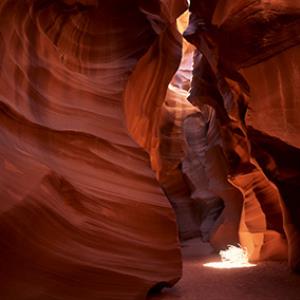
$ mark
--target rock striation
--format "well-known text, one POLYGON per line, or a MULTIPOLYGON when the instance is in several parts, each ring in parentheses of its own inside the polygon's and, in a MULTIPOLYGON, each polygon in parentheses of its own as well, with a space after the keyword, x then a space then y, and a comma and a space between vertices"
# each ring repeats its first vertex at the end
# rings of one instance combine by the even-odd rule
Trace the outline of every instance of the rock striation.
POLYGON ((145 299, 148 292, 175 284, 182 276, 179 240, 200 236, 219 250, 230 244, 240 244, 248 249, 251 260, 288 259, 292 270, 300 271, 300 206, 298 202, 300 187, 300 122, 298 116, 299 105, 300 49, 300 1, 248 0, 191 0, 189 10, 186 0, 54 0, 2 0, 0 6, 0 264, 0 298, 5 300, 20 299, 73 299, 133 300, 145 299))
POLYGON ((173 284, 181 277, 181 257, 174 214, 150 167, 150 158, 135 141, 141 143, 132 129, 137 124, 141 138, 150 130, 147 124, 147 113, 163 101, 169 82, 179 63, 181 54, 181 44, 175 24, 177 16, 187 8, 185 1, 48 1, 37 0, 13 1, 7 0, 0 3, 0 55, 1 59, 0 80, 0 188, 1 192, 0 213, 0 283, 0 299, 129 299, 143 299, 152 287, 173 284), (161 66, 148 78, 142 77, 145 84, 153 84, 160 97, 157 104, 147 102, 146 98, 128 99, 125 92, 144 63, 151 68, 161 66), (140 126, 135 120, 144 114, 144 123, 140 126), (169 52, 174 53, 169 60, 164 60, 169 52), (162 78, 157 77, 162 69, 162 78))
MULTIPOLYGON (((225 180, 228 184, 221 186, 217 181, 211 189, 224 200, 225 207, 220 224, 210 238, 216 248, 221 248, 231 241, 239 242, 248 249, 251 260, 272 259, 284 259, 288 254, 291 267, 295 270, 299 270, 299 225, 295 217, 300 215, 295 201, 299 197, 296 186, 299 182, 299 167, 295 156, 298 152, 300 139, 299 122, 295 116, 298 110, 299 102, 295 96, 299 90, 297 79, 299 75, 299 35, 296 29, 300 24, 300 3, 289 1, 271 1, 267 0, 257 1, 194 1, 190 5, 190 18, 189 25, 184 34, 185 38, 196 46, 202 57, 195 61, 190 101, 200 108, 203 115, 209 109, 214 111, 216 118, 212 120, 220 135, 220 154, 226 166, 225 180), (290 162, 292 158, 295 160, 293 166, 290 162)), ((208 159, 209 150, 205 154, 208 159)), ((217 174, 211 177, 219 178, 217 174)))

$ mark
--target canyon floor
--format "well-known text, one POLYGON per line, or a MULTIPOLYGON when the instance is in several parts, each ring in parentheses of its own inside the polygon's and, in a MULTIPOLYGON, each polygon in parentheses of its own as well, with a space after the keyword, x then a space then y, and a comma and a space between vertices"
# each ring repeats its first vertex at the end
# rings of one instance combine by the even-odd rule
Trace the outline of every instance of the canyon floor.
POLYGON ((146 300, 233 300, 237 299, 250 300, 300 300, 300 276, 290 272, 286 262, 262 262, 253 267, 248 268, 230 269, 216 269, 203 266, 204 263, 221 260, 213 252, 209 244, 201 242, 200 239, 193 239, 182 244, 183 264, 183 277, 174 287, 169 289, 166 288, 159 294, 151 296, 146 300))

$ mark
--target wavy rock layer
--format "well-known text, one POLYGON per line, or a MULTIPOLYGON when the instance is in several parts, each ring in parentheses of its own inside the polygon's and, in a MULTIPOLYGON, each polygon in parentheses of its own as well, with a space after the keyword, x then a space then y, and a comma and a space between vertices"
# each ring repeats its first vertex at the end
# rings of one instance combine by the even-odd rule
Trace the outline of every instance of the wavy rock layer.
MULTIPOLYGON (((127 115, 136 117, 127 119, 128 127, 135 140, 148 152, 151 158, 151 165, 159 182, 169 199, 176 213, 179 230, 180 238, 187 239, 200 234, 199 223, 195 214, 192 200, 189 196, 190 192, 181 170, 180 165, 185 155, 185 142, 183 128, 183 121, 189 116, 199 111, 187 101, 187 90, 190 84, 192 47, 185 42, 181 50, 182 37, 177 30, 174 15, 169 14, 168 19, 173 26, 163 33, 158 43, 152 46, 151 50, 139 62, 128 82, 125 93, 125 110, 127 115), (153 60, 153 54, 162 49, 157 60, 153 60)), ((179 20, 179 27, 186 17, 182 16, 179 20)), ((166 0, 165 4, 169 7, 170 3, 166 0)), ((157 30, 162 30, 164 24, 157 30)))
MULTIPOLYGON (((0 53, 1 61, 0 84, 0 179, 1 198, 0 213, 0 244, 1 252, 0 291, 1 299, 143 299, 150 288, 159 283, 173 284, 181 276, 181 265, 174 214, 152 173, 148 157, 129 135, 125 123, 134 122, 135 112, 127 109, 132 103, 123 100, 123 94, 130 75, 140 60, 160 61, 161 68, 167 70, 167 79, 152 84, 154 89, 167 89, 168 81, 177 67, 177 61, 170 67, 160 58, 163 52, 173 49, 168 39, 170 31, 177 33, 173 24, 178 14, 185 8, 184 1, 140 2, 132 1, 2 1, 0 5, 0 53), (164 47, 159 43, 164 40, 164 47)), ((180 50, 180 40, 175 47, 180 50)))
MULTIPOLYGON (((196 1, 191 1, 190 9, 191 13, 189 25, 184 34, 187 40, 194 44, 202 54, 203 58, 195 60, 191 94, 189 98, 204 114, 207 106, 215 112, 217 118, 209 120, 209 127, 215 127, 220 134, 223 159, 227 165, 226 185, 221 185, 215 180, 210 189, 224 200, 225 206, 220 225, 212 236, 211 241, 218 248, 222 248, 229 242, 238 242, 247 247, 252 260, 267 259, 282 259, 286 257, 287 241, 289 245, 289 257, 291 265, 295 270, 299 270, 299 225, 296 217, 299 213, 296 202, 299 197, 297 191, 299 172, 298 164, 291 165, 289 156, 294 157, 299 149, 299 121, 295 114, 299 109, 299 102, 296 96, 299 89, 298 81, 299 75, 299 35, 296 29, 300 23, 300 4, 292 1, 196 1), (223 197, 228 191, 232 196, 223 197)), ((202 159, 207 167, 212 163, 206 160, 209 153, 206 148, 202 159)), ((209 178, 221 179, 220 175, 216 173, 209 178)), ((204 137, 209 137, 209 130, 204 137)))

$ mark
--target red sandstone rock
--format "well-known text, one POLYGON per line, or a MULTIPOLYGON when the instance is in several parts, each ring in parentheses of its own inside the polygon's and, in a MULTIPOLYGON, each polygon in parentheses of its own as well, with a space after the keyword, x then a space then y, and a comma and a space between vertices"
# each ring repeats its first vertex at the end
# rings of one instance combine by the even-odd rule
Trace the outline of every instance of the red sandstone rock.
MULTIPOLYGON (((150 288, 161 283, 168 285, 174 284, 181 276, 181 260, 174 214, 168 201, 158 184, 150 167, 149 158, 130 136, 125 123, 132 122, 140 116, 127 108, 131 105, 138 107, 138 101, 152 108, 156 106, 142 99, 124 99, 123 93, 133 70, 146 60, 159 62, 161 69, 166 71, 167 77, 155 84, 156 89, 166 90, 180 59, 180 55, 173 62, 161 59, 162 55, 171 51, 174 46, 171 42, 173 35, 178 35, 174 23, 179 13, 186 9, 185 1, 139 1, 7 1, 2 1, 0 5, 0 52, 1 61, 0 84, 0 171, 1 204, 0 209, 0 265, 0 299, 143 299, 150 288)), ((179 54, 181 45, 179 40, 174 44, 179 54)), ((139 127, 140 135, 144 136, 143 127, 139 127)), ((162 105, 164 96, 159 90, 162 105)))
MULTIPOLYGON (((294 145, 299 145, 298 121, 293 115, 298 103, 292 93, 298 89, 297 84, 299 61, 296 55, 300 38, 295 29, 300 25, 300 4, 292 1, 225 1, 191 1, 191 16, 189 26, 185 33, 185 37, 196 46, 204 56, 202 64, 195 65, 191 96, 191 100, 199 106, 210 105, 216 111, 223 143, 223 150, 228 166, 228 182, 237 192, 237 198, 232 195, 231 199, 225 200, 223 223, 212 237, 212 243, 221 248, 237 234, 239 243, 247 247, 253 260, 277 258, 285 258, 286 244, 285 233, 289 242, 289 262, 295 270, 299 270, 299 227, 295 217, 300 213, 295 207, 296 189, 299 170, 296 163, 292 168, 292 177, 278 180, 278 172, 283 173, 284 158, 282 158, 282 167, 278 166, 276 147, 272 154, 262 156, 268 144, 267 140, 257 139, 257 135, 248 135, 249 125, 294 145), (269 167, 268 179, 263 171, 267 172, 269 167), (250 143, 257 148, 251 149, 250 143), (234 201, 238 206, 232 207, 234 201), (289 56, 292 61, 286 62, 289 56), (287 103, 293 103, 292 107, 287 103), (291 188, 289 192, 287 186, 291 188)), ((285 144, 286 154, 294 151, 289 145, 285 144)), ((286 158, 287 165, 290 159, 286 158)))
POLYGON ((247 248, 252 260, 285 259, 288 255, 291 267, 300 270, 299 180, 299 124, 298 115, 299 43, 300 5, 295 1, 206 0, 202 1, 192 0, 190 24, 184 35, 196 47, 192 82, 192 62, 194 47, 183 40, 176 27, 176 19, 186 8, 185 0, 121 1, 73 0, 51 1, 6 1, 0 3, 0 189, 2 197, 0 204, 0 299, 143 299, 151 287, 174 284, 181 276, 181 259, 177 235, 177 226, 182 239, 200 235, 210 235, 210 241, 218 250, 231 243, 240 243, 247 248), (226 206, 217 221, 214 209, 220 209, 220 198, 226 206), (168 197, 177 215, 177 225, 172 211, 168 197), (211 211, 206 217, 204 206, 211 211))

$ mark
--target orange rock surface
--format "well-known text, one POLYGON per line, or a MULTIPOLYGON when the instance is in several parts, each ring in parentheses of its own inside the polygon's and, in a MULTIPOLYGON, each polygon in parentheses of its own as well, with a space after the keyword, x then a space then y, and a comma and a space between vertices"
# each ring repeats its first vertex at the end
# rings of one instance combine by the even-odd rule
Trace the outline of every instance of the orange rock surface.
POLYGON ((248 249, 251 260, 274 259, 285 259, 288 250, 290 264, 294 270, 299 270, 299 223, 299 209, 295 203, 299 195, 296 188, 299 184, 299 167, 295 156, 298 151, 300 138, 299 121, 295 116, 300 103, 295 95, 299 89, 297 82, 299 75, 299 34, 295 33, 300 24, 300 3, 288 1, 199 1, 193 0, 190 7, 191 12, 189 25, 184 34, 187 40, 194 44, 204 57, 195 61, 190 100, 202 110, 208 106, 216 112, 217 120, 212 120, 219 128, 221 140, 222 155, 227 165, 226 181, 228 186, 221 189, 212 186, 211 189, 224 200, 225 206, 219 226, 211 237, 211 242, 217 248, 222 248, 232 241, 238 242, 248 249), (290 154, 295 159, 293 167, 290 163, 290 154), (224 195, 230 191, 230 197, 224 195))
POLYGON ((240 244, 247 248, 251 260, 288 259, 292 270, 300 271, 300 162, 299 80, 300 74, 299 49, 300 1, 250 0, 191 0, 189 10, 186 0, 111 0, 107 1, 89 0, 2 0, 0 6, 0 297, 5 300, 20 299, 77 299, 126 300, 145 299, 149 290, 175 284, 181 277, 181 257, 179 240, 200 236, 218 250, 230 244, 240 244))
MULTIPOLYGON (((151 288, 160 283, 167 285, 173 284, 181 277, 181 258, 174 214, 151 169, 149 157, 134 140, 130 134, 134 135, 130 126, 139 115, 129 107, 138 108, 139 102, 153 109, 154 105, 142 99, 125 99, 124 92, 134 69, 138 69, 145 60, 159 64, 166 75, 155 86, 165 91, 180 61, 181 43, 175 39, 178 35, 175 25, 176 17, 187 8, 184 1, 140 2, 132 1, 0 1, 0 52, 1 61, 0 84, 0 169, 0 187, 1 193, 0 214, 0 289, 1 299, 143 299, 151 288), (161 57, 175 49, 177 57, 171 65, 161 57)), ((140 136, 146 136, 141 125, 140 136)), ((149 74, 149 80, 157 74, 149 74)))

